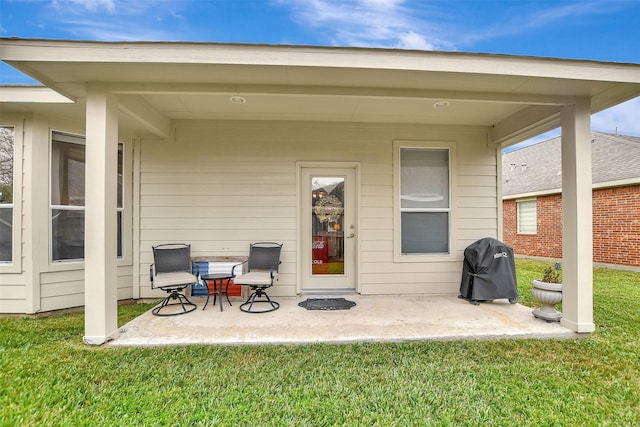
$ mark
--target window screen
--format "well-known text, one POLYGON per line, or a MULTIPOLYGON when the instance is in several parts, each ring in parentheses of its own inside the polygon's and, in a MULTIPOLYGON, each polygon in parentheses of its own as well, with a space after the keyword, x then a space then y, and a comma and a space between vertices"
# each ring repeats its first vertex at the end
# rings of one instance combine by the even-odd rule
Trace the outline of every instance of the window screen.
POLYGON ((449 253, 449 242, 450 198, 449 193, 450 180, 449 149, 400 148, 400 199, 401 221, 401 254, 438 254, 449 253))
MULTIPOLYGON (((53 132, 51 146, 51 182, 50 186, 51 212, 51 251, 52 261, 80 260, 84 258, 85 190, 85 137, 58 132, 53 132)), ((123 236, 124 209, 123 198, 123 146, 119 143, 118 150, 117 193, 117 256, 122 258, 124 241, 123 236)))

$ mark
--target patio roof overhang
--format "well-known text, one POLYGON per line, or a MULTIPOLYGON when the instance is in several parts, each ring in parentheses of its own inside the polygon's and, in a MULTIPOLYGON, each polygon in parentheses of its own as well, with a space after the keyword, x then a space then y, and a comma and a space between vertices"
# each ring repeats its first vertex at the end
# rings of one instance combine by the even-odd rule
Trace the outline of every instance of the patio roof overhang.
POLYGON ((100 85, 117 96, 123 125, 132 119, 131 126, 163 138, 170 137, 173 120, 257 120, 354 122, 481 126, 490 128, 489 137, 496 144, 509 145, 559 126, 561 107, 589 99, 591 114, 640 95, 640 65, 498 55, 360 48, 153 42, 89 42, 19 39, 0 39, 0 59, 36 79, 52 90, 81 105, 86 98, 88 85, 100 85))

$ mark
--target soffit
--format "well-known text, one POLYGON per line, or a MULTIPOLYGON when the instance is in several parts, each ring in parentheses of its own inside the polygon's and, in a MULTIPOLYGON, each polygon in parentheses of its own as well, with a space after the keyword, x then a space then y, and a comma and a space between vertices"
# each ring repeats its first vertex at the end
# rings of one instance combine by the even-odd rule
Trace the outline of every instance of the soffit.
POLYGON ((256 120, 275 120, 283 118, 290 120, 310 120, 362 122, 456 124, 485 126, 489 123, 495 123, 523 106, 514 104, 461 101, 452 102, 447 108, 433 108, 438 99, 422 98, 372 97, 335 95, 308 95, 286 94, 234 93, 225 93, 194 95, 147 94, 142 98, 169 119, 228 119, 239 120, 249 117, 256 120), (243 104, 233 104, 229 99, 240 94, 248 101, 243 104))
POLYGON ((73 99, 86 97, 86 82, 101 82, 123 95, 139 95, 152 107, 170 119, 318 120, 434 124, 450 124, 492 126, 531 105, 562 104, 562 97, 592 96, 615 87, 616 83, 558 79, 451 72, 343 69, 321 67, 255 66, 196 64, 135 64, 39 63, 25 64, 24 69, 36 69, 44 83, 73 99), (239 94, 248 100, 244 105, 234 105, 228 99, 239 94), (450 107, 436 110, 432 104, 441 100, 450 100, 450 107))
MULTIPOLYGON (((374 88, 407 89, 486 93, 500 93, 530 95, 579 96, 592 96, 616 84, 612 82, 589 81, 566 78, 557 78, 454 72, 377 69, 245 65, 185 64, 146 63, 142 64, 120 63, 52 63, 38 62, 22 63, 14 62, 15 67, 26 70, 32 70, 31 74, 40 77, 44 84, 54 87, 69 97, 84 97, 86 82, 99 82, 113 84, 127 84, 133 89, 134 85, 202 85, 212 84, 225 85, 236 85, 240 90, 244 85, 332 88, 374 88)), ((166 90, 173 90, 170 86, 166 90)))

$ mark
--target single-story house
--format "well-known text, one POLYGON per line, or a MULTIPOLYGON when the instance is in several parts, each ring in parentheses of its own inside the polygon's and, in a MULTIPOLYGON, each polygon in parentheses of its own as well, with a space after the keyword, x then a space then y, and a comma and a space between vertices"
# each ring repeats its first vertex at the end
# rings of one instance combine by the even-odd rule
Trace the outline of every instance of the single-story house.
POLYGON ((14 137, 12 197, 3 207, 12 235, 3 228, 2 241, 10 241, 11 253, 0 265, 0 313, 31 313, 85 305, 85 343, 102 344, 117 334, 117 300, 163 296, 150 288, 148 272, 153 245, 170 242, 190 242, 193 256, 247 256, 250 241, 276 241, 284 244, 279 280, 270 293, 274 297, 308 293, 413 294, 459 294, 464 248, 482 237, 502 238, 501 149, 561 125, 564 199, 564 264, 563 325, 577 332, 593 332, 591 236, 591 114, 640 95, 640 64, 616 63, 498 55, 360 48, 160 42, 95 42, 0 38, 0 59, 43 83, 44 87, 1 87, 0 123, 14 137), (332 195, 329 206, 319 205, 313 195, 332 195), (338 269, 313 269, 331 258, 338 269), (321 244, 339 244, 326 253, 319 251, 321 244))
MULTIPOLYGON (((540 143, 505 153, 502 158, 503 228, 504 242, 512 246, 516 254, 543 258, 562 259, 562 187, 561 138, 557 137, 540 143)), ((593 132, 591 140, 592 159, 593 259, 595 263, 640 270, 640 137, 593 132)))

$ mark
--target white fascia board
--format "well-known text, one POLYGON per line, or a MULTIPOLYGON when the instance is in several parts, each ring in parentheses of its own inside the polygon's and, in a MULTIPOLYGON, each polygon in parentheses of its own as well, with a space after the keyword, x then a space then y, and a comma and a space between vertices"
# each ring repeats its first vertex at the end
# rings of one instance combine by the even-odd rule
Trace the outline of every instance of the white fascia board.
POLYGON ((613 181, 602 182, 593 184, 593 189, 600 189, 616 187, 631 186, 640 184, 640 176, 631 178, 613 181))
POLYGON ((0 40, 0 59, 9 62, 17 61, 60 62, 63 57, 65 62, 150 63, 268 65, 319 67, 429 71, 535 77, 635 83, 640 83, 640 64, 634 64, 471 53, 404 50, 396 49, 327 47, 273 45, 258 45, 174 42, 88 42, 5 38, 0 40))
POLYGON ((521 199, 532 198, 556 194, 562 194, 562 188, 555 188, 557 189, 552 189, 539 191, 535 192, 523 193, 502 196, 502 200, 521 199))
POLYGON ((8 86, 2 85, 0 88, 0 103, 64 103, 66 104, 75 102, 48 87, 40 86, 8 86))

